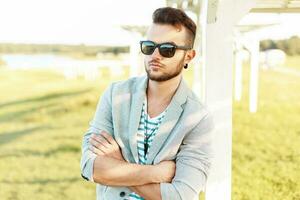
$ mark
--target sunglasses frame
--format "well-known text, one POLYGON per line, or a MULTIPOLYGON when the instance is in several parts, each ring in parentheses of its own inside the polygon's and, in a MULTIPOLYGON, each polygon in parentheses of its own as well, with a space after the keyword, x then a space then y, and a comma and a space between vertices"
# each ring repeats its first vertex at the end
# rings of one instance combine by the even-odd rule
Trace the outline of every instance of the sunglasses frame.
POLYGON ((140 41, 140 46, 141 52, 145 55, 152 55, 156 48, 158 47, 160 55, 164 57, 169 58, 173 57, 175 54, 177 49, 184 50, 191 50, 192 48, 193 47, 183 46, 179 46, 174 43, 170 42, 159 43, 159 44, 156 43, 150 40, 142 40, 144 41, 140 41), (167 45, 165 44, 174 46, 175 50, 173 55, 171 57, 167 57, 162 55, 160 47, 163 45, 167 45), (144 53, 142 47, 142 46, 144 42, 150 42, 154 44, 154 48, 152 52, 149 54, 144 53))

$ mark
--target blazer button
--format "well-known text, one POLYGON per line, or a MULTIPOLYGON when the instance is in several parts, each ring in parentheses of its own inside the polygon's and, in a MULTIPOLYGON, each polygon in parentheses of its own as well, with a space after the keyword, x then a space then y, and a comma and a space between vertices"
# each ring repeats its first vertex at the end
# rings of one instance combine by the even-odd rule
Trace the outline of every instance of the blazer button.
POLYGON ((123 197, 127 194, 123 191, 121 192, 120 193, 120 197, 123 197))

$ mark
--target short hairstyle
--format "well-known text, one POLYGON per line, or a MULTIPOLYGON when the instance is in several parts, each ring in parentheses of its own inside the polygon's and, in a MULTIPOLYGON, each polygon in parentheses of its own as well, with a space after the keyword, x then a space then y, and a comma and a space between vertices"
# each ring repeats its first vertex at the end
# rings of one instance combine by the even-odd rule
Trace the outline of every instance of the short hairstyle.
POLYGON ((193 47, 196 33, 196 25, 194 22, 183 10, 175 8, 169 7, 162 7, 164 8, 159 8, 155 10, 152 16, 153 22, 153 23, 162 24, 166 24, 174 26, 177 28, 181 28, 182 25, 186 28, 188 34, 187 35, 187 41, 189 46, 193 47))

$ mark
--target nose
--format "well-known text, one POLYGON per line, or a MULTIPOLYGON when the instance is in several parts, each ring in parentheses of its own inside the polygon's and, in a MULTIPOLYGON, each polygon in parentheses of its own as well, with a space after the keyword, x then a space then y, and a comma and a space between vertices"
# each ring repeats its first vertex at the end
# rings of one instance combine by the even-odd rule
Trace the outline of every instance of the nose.
POLYGON ((160 49, 156 48, 155 49, 151 56, 152 59, 157 58, 161 58, 162 57, 159 52, 159 50, 160 49))

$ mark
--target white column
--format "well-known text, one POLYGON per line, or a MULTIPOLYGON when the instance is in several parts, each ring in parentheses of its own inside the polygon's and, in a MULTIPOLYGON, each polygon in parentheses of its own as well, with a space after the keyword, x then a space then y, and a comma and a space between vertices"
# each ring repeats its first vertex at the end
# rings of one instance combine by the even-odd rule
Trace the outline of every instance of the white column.
POLYGON ((224 0, 219 2, 217 13, 217 22, 212 24, 207 24, 206 39, 206 45, 204 48, 206 60, 206 65, 204 66, 205 88, 205 102, 213 115, 215 123, 214 144, 214 157, 206 188, 206 200, 231 200, 231 176, 232 134, 232 84, 233 48, 233 29, 235 24, 255 5, 255 1, 251 0, 224 0))
POLYGON ((195 93, 203 101, 205 101, 205 72, 206 58, 204 48, 205 50, 206 44, 206 29, 208 14, 208 2, 209 1, 205 0, 200 2, 199 12, 195 13, 197 14, 197 25, 196 36, 194 44, 194 48, 196 49, 197 53, 194 63, 194 69, 193 73, 194 75, 194 79, 192 88, 195 93))
POLYGON ((235 99, 236 101, 240 101, 242 96, 242 68, 243 60, 241 52, 238 49, 235 54, 235 99))
POLYGON ((139 75, 139 68, 142 67, 138 65, 140 65, 139 58, 140 47, 139 44, 139 39, 142 38, 138 36, 141 36, 137 33, 132 32, 132 38, 130 48, 130 77, 131 77, 139 75))
MULTIPOLYGON (((201 62, 202 66, 201 71, 201 91, 200 96, 202 101, 205 102, 206 100, 206 75, 207 61, 206 63, 207 57, 206 53, 207 51, 207 30, 208 18, 212 18, 207 16, 210 14, 208 13, 209 5, 209 0, 203 0, 201 4, 201 17, 200 21, 201 29, 201 62)), ((216 9, 214 14, 212 14, 216 16, 216 9)), ((218 1, 216 0, 212 0, 217 3, 218 1)))
POLYGON ((249 110, 251 113, 255 113, 257 110, 258 91, 258 84, 259 66, 259 40, 253 40, 250 44, 251 60, 250 78, 249 91, 250 91, 249 100, 250 105, 249 106, 249 110))

